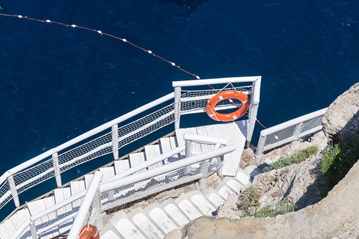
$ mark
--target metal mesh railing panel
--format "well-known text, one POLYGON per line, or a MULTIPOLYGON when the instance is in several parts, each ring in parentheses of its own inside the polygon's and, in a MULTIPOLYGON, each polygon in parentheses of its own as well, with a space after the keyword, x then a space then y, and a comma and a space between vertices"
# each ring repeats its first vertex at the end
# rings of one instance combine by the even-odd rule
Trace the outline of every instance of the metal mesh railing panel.
POLYGON ((174 104, 171 104, 158 110, 141 118, 123 126, 118 129, 119 144, 119 148, 120 148, 133 142, 148 135, 153 132, 166 126, 174 122, 174 104))
POLYGON ((108 133, 90 141, 70 150, 59 155, 58 158, 60 166, 60 172, 64 172, 76 166, 84 163, 107 154, 112 153, 112 136, 111 132, 108 133))
POLYGON ((24 170, 20 172, 13 175, 14 180, 17 190, 19 194, 29 189, 34 186, 38 185, 42 182, 54 177, 54 173, 52 161, 53 160, 49 159, 30 168, 24 170))
POLYGON ((101 196, 102 208, 100 209, 104 211, 115 207, 129 203, 149 196, 180 185, 196 180, 216 171, 220 166, 220 160, 215 158, 215 159, 208 160, 175 170, 171 172, 158 175, 150 179, 145 180, 121 187, 113 191, 104 193, 101 196), (114 199, 110 201, 108 200, 109 196, 109 192, 114 194, 114 199))
POLYGON ((278 131, 274 133, 267 136, 266 138, 265 145, 273 144, 278 142, 279 141, 284 140, 288 138, 293 136, 294 131, 296 127, 296 125, 293 125, 278 131))
POLYGON ((305 132, 322 125, 321 121, 323 117, 324 116, 319 116, 314 118, 303 122, 303 126, 302 127, 301 132, 305 132))
POLYGON ((6 180, 1 184, 0 189, 0 209, 6 205, 11 199, 12 201, 12 194, 11 194, 9 185, 7 180, 6 180))
MULTIPOLYGON (((206 104, 207 104, 208 100, 221 91, 221 89, 211 89, 207 90, 186 90, 182 91, 181 100, 181 112, 189 112, 193 110, 201 109, 205 108, 206 104)), ((252 90, 252 86, 243 86, 239 87, 236 87, 235 90, 238 91, 247 92, 251 92, 252 90)), ((241 103, 239 102, 229 102, 228 100, 224 100, 220 102, 217 104, 223 106, 237 104, 241 103)), ((230 90, 234 88, 232 88, 226 88, 222 90, 230 90)))

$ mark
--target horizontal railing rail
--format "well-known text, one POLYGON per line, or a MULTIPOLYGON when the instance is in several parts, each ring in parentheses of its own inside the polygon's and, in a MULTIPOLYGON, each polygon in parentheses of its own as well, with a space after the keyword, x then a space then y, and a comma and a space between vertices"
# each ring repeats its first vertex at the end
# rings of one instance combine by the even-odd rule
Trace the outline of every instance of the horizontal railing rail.
POLYGON ((325 113, 327 108, 322 109, 299 117, 277 125, 266 129, 261 131, 256 150, 255 155, 258 164, 261 160, 263 152, 271 149, 276 148, 287 143, 298 140, 298 139, 316 132, 322 129, 321 120, 325 113))

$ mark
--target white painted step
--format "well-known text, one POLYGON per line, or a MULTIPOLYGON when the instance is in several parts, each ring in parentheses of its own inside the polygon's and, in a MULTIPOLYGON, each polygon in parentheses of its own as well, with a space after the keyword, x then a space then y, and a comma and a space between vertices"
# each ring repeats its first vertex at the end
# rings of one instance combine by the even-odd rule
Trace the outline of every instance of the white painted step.
POLYGON ((238 171, 236 176, 235 177, 241 184, 245 186, 251 183, 250 179, 250 175, 242 169, 240 168, 238 168, 238 171))
POLYGON ((164 238, 164 234, 147 218, 147 216, 142 208, 137 208, 128 213, 127 216, 133 219, 132 220, 137 227, 138 228, 142 231, 144 235, 151 239, 160 239, 164 238))
MULTIPOLYGON (((145 149, 145 155, 146 161, 148 161, 160 155, 161 154, 160 150, 160 146, 157 144, 155 145, 149 145, 144 147, 145 149)), ((148 169, 150 169, 162 166, 165 163, 163 162, 159 162, 155 164, 148 167, 148 169)))
POLYGON ((223 182, 227 184, 227 186, 231 189, 236 193, 239 193, 242 188, 244 188, 244 184, 243 186, 239 181, 232 177, 225 177, 223 180, 223 182))
POLYGON ((140 153, 134 153, 129 155, 130 157, 130 166, 131 168, 135 166, 144 162, 145 160, 145 156, 143 152, 138 152, 140 153))
POLYGON ((174 222, 168 217, 163 209, 161 209, 161 205, 157 202, 155 202, 145 208, 145 210, 149 216, 151 220, 155 222, 160 229, 166 234, 167 234, 173 230, 178 228, 174 222))
POLYGON ((110 178, 111 178, 115 175, 114 168, 115 167, 103 167, 105 168, 100 168, 100 171, 103 175, 101 181, 105 181, 110 178))
POLYGON ((129 161, 128 159, 124 159, 122 160, 118 160, 114 162, 115 171, 116 175, 130 168, 129 161))
POLYGON ((204 196, 200 191, 194 190, 189 192, 188 192, 185 194, 188 199, 190 199, 191 203, 193 203, 204 215, 209 216, 213 216, 213 214, 216 210, 216 209, 204 196))
POLYGON ((225 199, 229 198, 227 197, 234 193, 225 183, 221 183, 221 184, 217 186, 216 190, 219 195, 224 199, 225 199))
POLYGON ((215 190, 211 189, 209 190, 207 190, 206 196, 211 203, 217 208, 222 205, 225 201, 215 190))
MULTIPOLYGON (((24 223, 26 219, 30 218, 30 214, 27 208, 25 208, 16 212, 9 220, 11 220, 16 229, 17 229, 24 223)), ((1 232, 0 230, 0 234, 1 236, 1 232)))
MULTIPOLYGON (((70 182, 71 195, 73 196, 85 190, 85 185, 83 180, 79 180, 81 181, 74 181, 70 182)), ((79 199, 79 200, 74 201, 72 204, 73 208, 79 208, 81 206, 82 200, 79 199)))
POLYGON ((12 236, 10 235, 9 235, 4 225, 5 221, 4 223, 0 224, 0 234, 2 237, 0 238, 4 239, 8 239, 12 236))
MULTIPOLYGON (((54 190, 54 192, 55 200, 56 204, 61 202, 70 197, 71 197, 71 192, 70 188, 66 187, 67 188, 59 188, 54 190)), ((72 211, 73 209, 72 204, 69 204, 65 206, 65 207, 58 210, 57 209, 57 214, 58 216, 72 211)), ((67 222, 59 226, 59 229, 60 233, 64 232, 71 228, 72 223, 71 222, 67 222)))
POLYGON ((173 221, 180 227, 184 226, 185 225, 191 221, 185 216, 185 215, 178 207, 176 203, 171 199, 168 199, 162 203, 161 204, 164 210, 171 219, 172 217, 172 221, 173 221))
POLYGON ((88 174, 86 175, 85 175, 84 181, 85 179, 85 184, 86 190, 88 188, 92 180, 93 176, 93 174, 88 174))
POLYGON ((123 211, 119 211, 110 219, 110 223, 114 226, 124 239, 147 239, 142 233, 134 224, 131 220, 123 211))
POLYGON ((116 235, 115 232, 114 232, 110 230, 107 231, 103 234, 101 234, 101 239, 122 239, 116 235))
POLYGON ((74 181, 70 182, 71 195, 73 196, 85 190, 85 185, 83 180, 79 180, 81 181, 74 181))
MULTIPOLYGON (((16 229, 12 222, 9 220, 7 220, 3 223, 2 224, 4 230, 5 228, 4 239, 6 234, 9 235, 6 237, 10 238, 16 231, 16 229)), ((2 239, 2 234, 1 237, 2 239)))
POLYGON ((181 210, 191 221, 203 216, 203 215, 185 196, 185 195, 181 194, 175 201, 175 202, 181 210))

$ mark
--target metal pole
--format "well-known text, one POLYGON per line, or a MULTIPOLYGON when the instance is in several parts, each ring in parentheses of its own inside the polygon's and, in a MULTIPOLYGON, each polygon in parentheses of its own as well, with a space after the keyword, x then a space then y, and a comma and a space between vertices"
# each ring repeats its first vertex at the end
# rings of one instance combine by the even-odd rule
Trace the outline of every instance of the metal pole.
POLYGON ((102 176, 103 176, 101 172, 97 171, 95 173, 87 191, 81 206, 74 221, 70 231, 67 238, 70 239, 74 239, 78 238, 80 232, 88 211, 91 205, 100 183, 102 176))
POLYGON ((114 160, 117 160, 119 157, 118 139, 118 124, 116 124, 112 126, 112 138, 113 154, 114 160))
POLYGON ((60 187, 62 184, 61 175, 58 159, 58 153, 56 152, 52 154, 52 160, 54 168, 54 172, 56 181, 57 187, 60 187))
POLYGON ((266 142, 267 135, 265 130, 262 130, 260 134, 260 136, 256 150, 255 154, 255 158, 258 165, 259 164, 261 160, 262 154, 264 150, 265 140, 266 142))
POLYGON ((12 175, 8 177, 8 181, 9 185, 12 195, 14 202, 16 207, 19 207, 20 206, 19 199, 15 183, 13 177, 13 175, 12 175))
POLYGON ((180 123, 181 105, 181 87, 175 87, 174 90, 174 96, 175 102, 174 106, 175 116, 175 129, 179 129, 180 127, 180 123))

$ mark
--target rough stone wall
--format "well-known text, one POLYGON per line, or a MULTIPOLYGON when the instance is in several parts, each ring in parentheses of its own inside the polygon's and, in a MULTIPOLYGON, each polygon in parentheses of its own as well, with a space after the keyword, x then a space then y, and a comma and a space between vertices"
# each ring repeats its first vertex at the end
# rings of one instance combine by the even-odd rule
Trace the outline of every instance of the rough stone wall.
POLYGON ((329 107, 327 111, 322 120, 323 130, 327 136, 335 142, 341 141, 342 142, 347 142, 351 141, 355 137, 359 137, 359 83, 356 83, 345 92, 338 97, 329 107))
POLYGON ((358 202, 359 194, 359 180, 357 179, 359 174, 359 163, 356 163, 343 180, 337 185, 333 189, 326 198, 314 205, 305 208, 301 210, 272 218, 245 218, 232 220, 225 218, 213 218, 202 217, 188 224, 182 231, 184 238, 198 239, 219 238, 224 238, 228 239, 233 238, 329 238, 346 234, 350 235, 353 232, 349 232, 350 228, 358 228, 359 212, 358 202))

